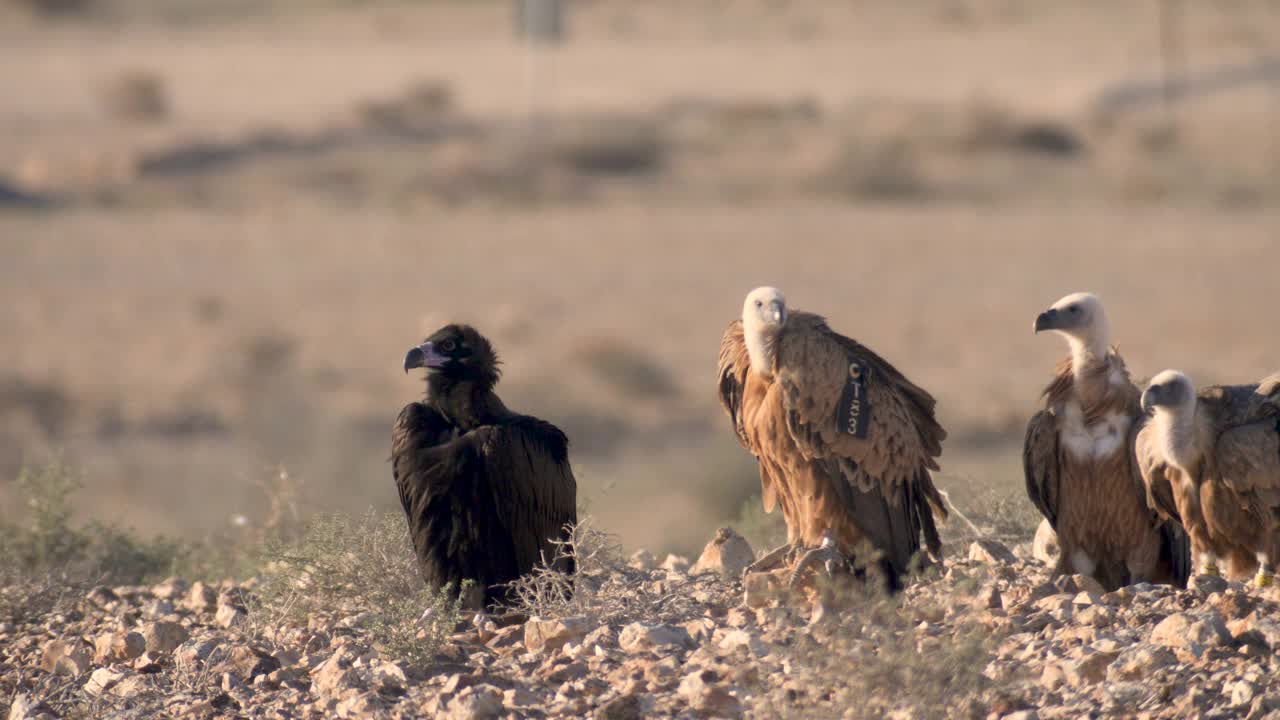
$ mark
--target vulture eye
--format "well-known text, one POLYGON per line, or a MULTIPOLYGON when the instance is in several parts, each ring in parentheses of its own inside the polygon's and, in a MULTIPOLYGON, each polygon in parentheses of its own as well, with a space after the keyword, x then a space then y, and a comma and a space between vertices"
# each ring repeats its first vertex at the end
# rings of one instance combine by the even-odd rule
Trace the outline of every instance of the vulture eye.
POLYGON ((763 304, 761 300, 756 300, 755 302, 755 306, 758 307, 762 307, 763 304))
POLYGON ((1069 312, 1074 314, 1079 312, 1079 307, 1075 305, 1071 305, 1073 306, 1069 306, 1068 310, 1069 312))
POLYGON ((450 339, 444 341, 441 345, 441 349, 446 352, 451 352, 455 350, 456 344, 454 340, 450 339))

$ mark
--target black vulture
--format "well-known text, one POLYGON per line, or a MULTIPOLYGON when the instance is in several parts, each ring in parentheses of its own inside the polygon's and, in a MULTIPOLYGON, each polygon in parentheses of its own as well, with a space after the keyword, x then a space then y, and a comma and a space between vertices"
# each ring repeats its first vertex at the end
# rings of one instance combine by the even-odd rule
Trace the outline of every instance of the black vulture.
POLYGON ((467 605, 477 606, 482 593, 484 608, 500 607, 510 600, 507 584, 528 573, 541 562, 567 574, 574 572, 574 560, 559 543, 567 541, 576 518, 576 483, 568 458, 568 440, 562 431, 549 422, 510 411, 493 391, 500 374, 497 357, 489 341, 469 325, 449 324, 406 355, 403 369, 425 368, 427 389, 424 401, 408 404, 399 414, 392 433, 392 471, 423 577, 429 588, 458 587, 467 579, 474 584, 467 605))

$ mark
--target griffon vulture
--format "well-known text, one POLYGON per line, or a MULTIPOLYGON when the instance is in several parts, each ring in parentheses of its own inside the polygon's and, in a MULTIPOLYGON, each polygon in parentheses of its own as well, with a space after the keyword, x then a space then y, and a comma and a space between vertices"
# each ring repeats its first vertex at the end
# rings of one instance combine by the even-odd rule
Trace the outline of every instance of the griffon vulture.
POLYGON ((1186 536, 1174 521, 1163 520, 1148 504, 1141 480, 1134 474, 1130 458, 1130 429, 1140 413, 1138 388, 1132 383, 1122 357, 1108 343, 1109 328, 1102 303, 1093 294, 1079 293, 1064 297, 1036 318, 1034 332, 1052 331, 1065 338, 1071 354, 1058 365, 1054 379, 1043 391, 1044 407, 1030 419, 1026 432, 1023 457, 1026 486, 1031 501, 1057 532, 1061 552, 1055 574, 1079 574, 1092 576, 1109 591, 1135 582, 1185 583, 1189 567, 1186 536))
POLYGON ((773 287, 754 289, 745 300, 741 320, 732 321, 723 336, 719 358, 719 395, 741 444, 758 459, 764 509, 768 512, 781 505, 790 541, 747 569, 753 572, 798 556, 791 582, 798 580, 802 569, 819 559, 850 561, 861 543, 869 542, 876 556, 856 558, 856 566, 878 564, 891 591, 900 588, 900 578, 920 548, 922 534, 929 552, 937 558, 941 549, 933 514, 945 519, 948 514, 931 477, 946 433, 934 417, 935 399, 868 348, 831 330, 820 315, 788 310, 782 293, 773 287))
POLYGON ((1134 457, 1155 506, 1168 516, 1179 517, 1190 537, 1191 547, 1203 573, 1217 574, 1219 562, 1225 559, 1227 574, 1234 579, 1244 579, 1258 566, 1257 584, 1269 584, 1280 545, 1280 373, 1256 385, 1205 388, 1198 394, 1185 374, 1167 370, 1154 377, 1140 399, 1144 410, 1151 414, 1136 433, 1134 457), (1172 492, 1161 492, 1158 488, 1171 486, 1172 492))
POLYGON ((500 606, 507 598, 504 585, 528 573, 540 562, 572 574, 575 561, 561 553, 556 543, 568 540, 569 527, 576 522, 576 483, 568 461, 566 436, 553 424, 509 410, 492 390, 499 377, 498 360, 489 342, 471 326, 451 324, 438 330, 422 344, 407 351, 403 369, 426 368, 426 400, 407 405, 398 416, 392 434, 392 469, 421 571, 428 586, 437 589, 450 584, 457 590, 465 579, 474 583, 469 605, 500 606))

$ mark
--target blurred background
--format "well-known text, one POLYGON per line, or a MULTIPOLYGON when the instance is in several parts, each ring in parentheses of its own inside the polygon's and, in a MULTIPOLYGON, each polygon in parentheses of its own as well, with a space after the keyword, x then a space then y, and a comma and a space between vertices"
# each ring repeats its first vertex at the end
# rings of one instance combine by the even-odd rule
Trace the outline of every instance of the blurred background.
POLYGON ((1245 382, 1280 368, 1276 315, 1280 241, 1280 0, 938 0, 578 0, 521 14, 510 0, 0 0, 0 513, 22 514, 13 483, 21 468, 59 455, 81 475, 78 513, 147 531, 194 537, 267 522, 284 483, 302 512, 397 507, 388 462, 390 425, 402 405, 422 395, 422 378, 400 371, 405 350, 447 321, 473 322, 495 342, 506 364, 499 391, 512 407, 554 421, 569 433, 583 508, 631 549, 692 551, 722 523, 761 524, 755 463, 736 443, 715 397, 719 337, 751 288, 767 283, 877 350, 937 396, 949 437, 939 484, 981 523, 1033 527, 1034 512, 1021 494, 1021 429, 1065 347, 1030 331, 1035 315, 1068 291, 1095 290, 1108 305, 1116 341, 1137 380, 1174 366, 1201 382, 1245 382))

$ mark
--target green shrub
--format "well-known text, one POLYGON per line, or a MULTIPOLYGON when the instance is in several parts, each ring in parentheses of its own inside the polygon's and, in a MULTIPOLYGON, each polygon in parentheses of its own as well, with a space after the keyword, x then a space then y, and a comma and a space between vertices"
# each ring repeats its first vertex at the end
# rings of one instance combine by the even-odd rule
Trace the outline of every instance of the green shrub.
POLYGON ((319 514, 310 519, 297 539, 268 541, 265 546, 262 581, 251 601, 251 610, 264 627, 275 627, 282 623, 304 624, 313 617, 347 620, 367 633, 369 639, 391 658, 416 665, 426 663, 454 630, 463 614, 463 602, 470 585, 433 592, 425 588, 412 551, 405 521, 400 513, 378 513, 371 510, 358 519, 343 514, 319 514))

